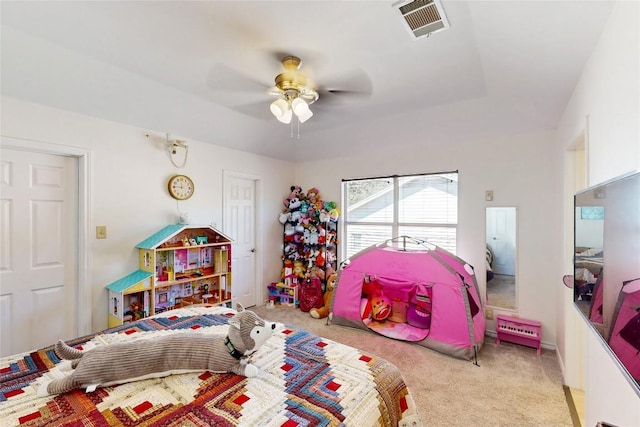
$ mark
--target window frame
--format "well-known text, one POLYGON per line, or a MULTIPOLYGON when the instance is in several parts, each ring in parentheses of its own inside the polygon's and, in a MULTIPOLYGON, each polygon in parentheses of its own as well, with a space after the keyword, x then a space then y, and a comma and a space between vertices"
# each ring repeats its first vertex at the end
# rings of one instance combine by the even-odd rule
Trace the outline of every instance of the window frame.
POLYGON ((341 260, 343 261, 355 255, 359 251, 354 252, 349 257, 348 252, 349 243, 347 238, 349 226, 382 227, 391 227, 391 234, 390 238, 396 238, 400 236, 399 229, 411 227, 420 228, 431 228, 454 229, 453 247, 444 248, 455 254, 457 249, 457 240, 458 219, 459 201, 457 193, 457 188, 459 185, 459 170, 449 171, 399 175, 381 176, 362 178, 346 179, 342 179, 341 188, 341 199, 344 210, 340 227, 340 234, 342 237, 339 242, 341 260), (405 178, 428 176, 444 176, 446 175, 456 175, 452 180, 456 182, 456 209, 455 222, 418 222, 400 222, 400 179, 405 178), (393 183, 392 188, 393 195, 392 200, 393 204, 391 221, 349 221, 348 210, 349 205, 347 187, 348 183, 359 181, 368 181, 378 179, 391 179, 393 183))

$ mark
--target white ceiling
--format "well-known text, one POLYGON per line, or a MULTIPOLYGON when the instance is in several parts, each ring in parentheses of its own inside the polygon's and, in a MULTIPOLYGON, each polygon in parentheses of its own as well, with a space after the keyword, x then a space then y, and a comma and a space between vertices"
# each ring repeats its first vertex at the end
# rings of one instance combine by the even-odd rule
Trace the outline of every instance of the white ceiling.
POLYGON ((293 161, 353 154, 360 150, 431 143, 473 136, 555 129, 614 3, 606 1, 444 1, 443 5, 451 28, 419 40, 410 35, 392 1, 137 1, 1 2, 2 31, 1 94, 115 121, 191 140, 196 140, 293 161), (302 67, 323 89, 372 90, 369 96, 328 95, 311 106, 314 116, 297 130, 276 121, 267 108, 273 97, 265 93, 281 70, 278 54, 292 54, 302 57, 302 67))

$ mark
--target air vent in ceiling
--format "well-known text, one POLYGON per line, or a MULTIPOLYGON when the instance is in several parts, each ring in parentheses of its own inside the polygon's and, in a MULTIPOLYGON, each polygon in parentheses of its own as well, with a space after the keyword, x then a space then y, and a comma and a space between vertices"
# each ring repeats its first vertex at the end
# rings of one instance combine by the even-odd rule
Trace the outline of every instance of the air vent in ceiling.
POLYGON ((420 38, 443 30, 449 28, 449 25, 441 3, 437 0, 412 0, 408 1, 404 1, 394 4, 394 8, 398 10, 403 18, 408 29, 415 38, 420 38))

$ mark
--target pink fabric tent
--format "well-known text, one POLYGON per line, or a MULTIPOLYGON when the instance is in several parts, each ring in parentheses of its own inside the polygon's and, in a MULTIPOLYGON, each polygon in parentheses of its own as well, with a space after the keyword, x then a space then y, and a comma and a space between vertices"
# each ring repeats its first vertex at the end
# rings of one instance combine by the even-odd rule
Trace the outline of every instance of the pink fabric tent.
POLYGON ((612 333, 610 334, 609 344, 611 348, 636 381, 640 381, 640 278, 624 282, 618 297, 616 308, 614 312, 612 333))
POLYGON ((590 303, 589 316, 589 320, 594 323, 600 324, 604 323, 602 311, 603 309, 603 270, 601 269, 600 271, 592 292, 592 298, 590 303))
POLYGON ((387 336, 414 342, 428 348, 463 359, 472 359, 483 344, 486 323, 476 280, 472 267, 457 256, 441 248, 422 241, 403 236, 370 247, 353 256, 339 272, 332 307, 332 323, 362 329, 372 329, 387 336), (383 323, 363 321, 361 311, 363 277, 375 278, 383 287, 386 293, 398 295, 408 294, 420 284, 428 287, 431 293, 431 321, 428 329, 415 328, 404 323, 394 323, 387 321, 383 323), (371 324, 378 325, 374 329, 371 324))

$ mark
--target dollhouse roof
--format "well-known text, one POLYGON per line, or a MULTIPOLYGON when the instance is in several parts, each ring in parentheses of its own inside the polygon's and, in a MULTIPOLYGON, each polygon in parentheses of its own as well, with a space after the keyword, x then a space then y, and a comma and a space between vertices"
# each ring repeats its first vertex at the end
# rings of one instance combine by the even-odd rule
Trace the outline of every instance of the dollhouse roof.
POLYGON ((152 276, 153 273, 140 270, 138 270, 118 280, 113 282, 106 286, 107 289, 117 292, 123 292, 129 288, 148 278, 152 276))
POLYGON ((184 230, 191 229, 208 229, 226 239, 230 242, 233 240, 230 238, 211 226, 205 225, 198 225, 173 224, 165 227, 156 233, 136 245, 137 248, 144 249, 155 249, 163 243, 184 230))

